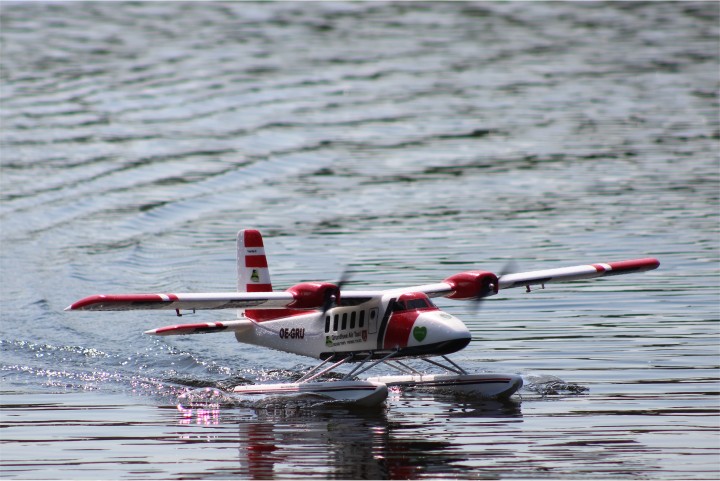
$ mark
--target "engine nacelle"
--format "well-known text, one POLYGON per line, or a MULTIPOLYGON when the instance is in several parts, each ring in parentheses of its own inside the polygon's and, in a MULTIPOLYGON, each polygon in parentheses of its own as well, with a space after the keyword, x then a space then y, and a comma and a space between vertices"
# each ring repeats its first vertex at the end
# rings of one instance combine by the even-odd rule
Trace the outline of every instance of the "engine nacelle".
POLYGON ((494 273, 485 271, 468 271, 456 274, 443 281, 452 287, 454 292, 446 297, 451 299, 462 300, 475 300, 497 294, 499 287, 498 278, 494 273))
POLYGON ((307 282, 295 285, 286 290, 294 296, 295 300, 287 306, 290 308, 297 309, 322 309, 330 300, 334 296, 333 305, 339 304, 340 298, 340 293, 338 287, 332 283, 320 282, 307 282))

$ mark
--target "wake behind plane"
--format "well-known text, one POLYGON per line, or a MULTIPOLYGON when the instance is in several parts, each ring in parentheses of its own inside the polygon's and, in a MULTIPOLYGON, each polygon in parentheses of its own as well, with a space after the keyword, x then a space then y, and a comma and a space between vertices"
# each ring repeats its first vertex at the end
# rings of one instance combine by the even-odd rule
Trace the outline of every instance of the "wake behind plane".
POLYGON ((236 320, 171 325, 146 331, 145 334, 161 336, 232 332, 238 342, 277 350, 317 359, 322 361, 293 383, 244 385, 235 387, 233 392, 244 395, 313 394, 333 400, 371 406, 385 402, 389 387, 441 389, 484 398, 509 398, 523 385, 522 377, 514 374, 470 374, 447 356, 467 347, 472 335, 460 319, 439 309, 431 299, 441 297, 462 301, 479 301, 504 289, 523 287, 529 291, 531 286, 647 271, 659 267, 658 259, 646 258, 498 275, 488 271, 474 270, 457 273, 437 283, 381 290, 344 290, 341 282, 302 282, 282 291, 273 291, 263 239, 259 230, 246 229, 237 234, 237 292, 207 293, 151 293, 91 295, 68 306, 66 311, 174 310, 179 317, 183 312, 204 309, 238 309, 236 320), (405 359, 420 359, 444 370, 447 374, 429 374, 421 372, 405 363, 405 359), (343 364, 353 368, 339 380, 320 380, 343 364), (372 368, 391 370, 397 373, 360 379, 362 375, 372 368))

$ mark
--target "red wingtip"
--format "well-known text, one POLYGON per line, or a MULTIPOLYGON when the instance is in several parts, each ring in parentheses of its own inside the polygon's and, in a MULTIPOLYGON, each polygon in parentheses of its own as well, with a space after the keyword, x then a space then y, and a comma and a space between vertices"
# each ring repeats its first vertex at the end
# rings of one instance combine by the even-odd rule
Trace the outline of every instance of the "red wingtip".
POLYGON ((637 259, 613 262, 608 263, 611 267, 613 272, 620 272, 635 271, 640 272, 655 269, 659 267, 660 263, 656 258, 644 258, 642 259, 637 259))
POLYGON ((103 302, 107 297, 106 295, 92 295, 79 300, 75 302, 69 306, 65 309, 66 311, 75 310, 81 310, 88 306, 103 302))
MULTIPOLYGON (((153 303, 172 302, 177 300, 177 296, 173 294, 99 294, 86 297, 77 301, 64 310, 103 310, 102 307, 116 305, 124 303, 134 303, 149 302, 153 303)), ((105 309, 109 311, 114 309, 105 309)))

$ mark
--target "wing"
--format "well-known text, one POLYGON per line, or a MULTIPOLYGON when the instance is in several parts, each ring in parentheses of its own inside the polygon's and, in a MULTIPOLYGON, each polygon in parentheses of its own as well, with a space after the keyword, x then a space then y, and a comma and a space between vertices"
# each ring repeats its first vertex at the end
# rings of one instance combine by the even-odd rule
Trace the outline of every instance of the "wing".
POLYGON ((627 260, 607 263, 603 263, 551 269, 503 275, 498 280, 500 289, 570 281, 600 277, 636 273, 656 269, 660 265, 658 260, 653 258, 645 258, 643 259, 627 260))
POLYGON ((260 292, 256 293, 240 292, 225 293, 143 294, 121 294, 95 295, 84 298, 67 307, 66 311, 84 310, 95 311, 119 311, 157 309, 188 310, 247 308, 276 309, 285 308, 295 301, 295 296, 288 292, 260 292))
MULTIPOLYGON (((261 309, 317 309, 321 307, 324 291, 314 290, 310 294, 321 292, 322 296, 311 296, 311 301, 303 301, 304 291, 254 292, 161 294, 114 294, 89 296, 70 305, 64 310, 115 311, 154 309, 189 310, 246 308, 261 309)), ((659 267, 659 260, 652 258, 647 258, 604 263, 592 264, 503 275, 498 278, 492 273, 480 271, 470 271, 457 274, 438 283, 384 291, 400 294, 406 292, 422 292, 431 297, 446 297, 459 300, 474 299, 491 295, 501 289, 577 280, 647 271, 659 267)), ((382 295, 383 291, 348 291, 341 294, 341 305, 357 305, 382 295)), ((318 285, 323 288, 335 288, 330 285, 318 285)))
MULTIPOLYGON (((93 311, 161 310, 159 309, 179 310, 247 309, 283 309, 287 308, 305 310, 318 309, 322 307, 322 299, 306 302, 300 302, 298 292, 252 292, 209 293, 147 294, 143 293, 131 294, 102 294, 89 296, 79 300, 67 307, 65 311, 75 311, 80 310, 93 311)), ((342 295, 342 306, 351 306, 361 304, 381 295, 383 291, 352 291, 342 295)))
POLYGON ((478 271, 467 271, 450 277, 439 283, 411 287, 397 290, 398 293, 407 292, 422 292, 431 297, 445 297, 461 300, 469 300, 494 294, 500 289, 564 282, 608 276, 642 272, 658 268, 660 264, 658 260, 653 258, 637 259, 550 269, 501 275, 498 279, 493 273, 478 271))

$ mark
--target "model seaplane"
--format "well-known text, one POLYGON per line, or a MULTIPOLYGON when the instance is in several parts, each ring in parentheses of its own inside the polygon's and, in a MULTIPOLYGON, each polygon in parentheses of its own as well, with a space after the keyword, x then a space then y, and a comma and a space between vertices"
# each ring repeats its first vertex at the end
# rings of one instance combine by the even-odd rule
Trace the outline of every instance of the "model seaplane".
POLYGON ((343 290, 341 282, 303 282, 281 292, 273 290, 262 236, 258 230, 241 230, 237 237, 238 292, 218 293, 114 294, 89 296, 74 303, 65 310, 80 311, 119 311, 145 309, 170 309, 180 316, 182 312, 203 309, 238 309, 238 320, 173 325, 150 330, 146 334, 161 336, 233 332, 237 341, 319 359, 320 363, 293 383, 236 386, 233 391, 240 394, 314 394, 334 400, 369 406, 382 403, 387 397, 389 386, 441 389, 487 398, 507 398, 518 390, 523 384, 521 376, 506 374, 470 374, 446 356, 467 347, 472 336, 463 322, 435 306, 431 298, 443 297, 456 300, 477 301, 509 288, 531 286, 652 270, 659 266, 658 260, 650 258, 496 275, 491 272, 474 270, 455 274, 438 283, 383 290, 343 290), (407 358, 421 359, 448 372, 444 374, 424 374, 403 362, 407 358), (374 377, 361 380, 357 377, 379 364, 397 370, 397 375, 374 377), (354 367, 340 380, 318 380, 345 363, 354 367))

